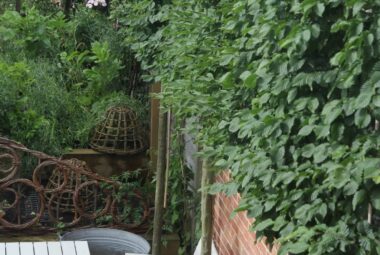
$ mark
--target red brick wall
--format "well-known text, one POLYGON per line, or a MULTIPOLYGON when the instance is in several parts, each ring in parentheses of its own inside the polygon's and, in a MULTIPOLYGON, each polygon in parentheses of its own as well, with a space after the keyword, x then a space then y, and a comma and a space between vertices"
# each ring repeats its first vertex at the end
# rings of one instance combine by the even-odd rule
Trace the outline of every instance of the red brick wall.
MULTIPOLYGON (((255 233, 249 231, 249 227, 254 220, 247 217, 245 212, 241 212, 239 213, 231 219, 231 214, 238 205, 240 199, 239 195, 228 197, 223 194, 219 194, 215 197, 214 204, 214 241, 219 255, 277 255, 277 250, 275 247, 271 252, 265 242, 263 241, 256 243, 256 238, 255 233)), ((216 179, 217 182, 225 182, 229 181, 230 177, 229 173, 226 171, 219 175, 216 179)))

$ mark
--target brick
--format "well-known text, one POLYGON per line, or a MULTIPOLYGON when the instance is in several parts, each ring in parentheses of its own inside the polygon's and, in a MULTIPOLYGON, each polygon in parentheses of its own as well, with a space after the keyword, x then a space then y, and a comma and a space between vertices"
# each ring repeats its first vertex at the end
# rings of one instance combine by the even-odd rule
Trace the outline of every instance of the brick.
MULTIPOLYGON (((255 219, 248 218, 246 212, 237 213, 233 218, 230 217, 232 212, 238 205, 241 198, 240 194, 228 197, 224 194, 216 194, 214 202, 214 239, 216 247, 218 250, 220 255, 277 255, 277 247, 275 246, 271 252, 264 240, 256 243, 256 234, 248 229, 255 219)), ((230 179, 230 171, 225 171, 215 178, 219 182, 228 182, 230 179)))

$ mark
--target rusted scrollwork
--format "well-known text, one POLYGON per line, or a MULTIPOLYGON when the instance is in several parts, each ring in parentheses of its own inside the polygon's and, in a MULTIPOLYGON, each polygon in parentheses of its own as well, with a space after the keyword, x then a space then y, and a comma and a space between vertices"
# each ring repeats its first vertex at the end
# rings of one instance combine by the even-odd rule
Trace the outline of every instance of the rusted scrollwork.
POLYGON ((14 141, 0 137, 0 230, 22 230, 26 229, 53 230, 63 228, 92 226, 96 224, 106 224, 136 232, 145 228, 149 217, 149 206, 146 198, 137 190, 121 199, 115 196, 120 186, 119 182, 100 176, 89 169, 84 162, 77 160, 62 160, 37 151, 31 150, 14 141), (139 206, 141 214, 128 222, 123 221, 120 208, 120 203, 124 206, 129 203, 133 207, 139 206), (37 163, 32 172, 32 179, 22 178, 22 157, 34 158, 37 163))

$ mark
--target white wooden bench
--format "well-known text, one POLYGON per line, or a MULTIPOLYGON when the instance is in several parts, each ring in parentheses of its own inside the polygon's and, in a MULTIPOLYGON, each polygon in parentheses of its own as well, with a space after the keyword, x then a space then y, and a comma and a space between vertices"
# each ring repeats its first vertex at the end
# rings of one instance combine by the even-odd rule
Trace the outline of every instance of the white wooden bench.
POLYGON ((0 243, 0 255, 90 255, 88 244, 86 241, 63 241, 61 242, 18 242, 0 243))

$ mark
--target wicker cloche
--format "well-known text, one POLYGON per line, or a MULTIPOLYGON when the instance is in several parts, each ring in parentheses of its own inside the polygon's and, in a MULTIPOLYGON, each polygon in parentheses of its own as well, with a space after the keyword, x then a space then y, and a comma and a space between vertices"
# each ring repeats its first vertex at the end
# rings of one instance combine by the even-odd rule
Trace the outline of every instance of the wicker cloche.
MULTIPOLYGON (((71 213, 75 212, 75 208, 73 199, 75 190, 82 184, 89 181, 87 177, 79 173, 67 169, 67 183, 63 190, 57 193, 46 192, 45 196, 50 208, 56 210, 56 214, 69 212, 71 213)), ((56 189, 60 187, 64 184, 64 175, 62 171, 64 167, 56 167, 53 171, 50 177, 46 186, 47 191, 56 189)), ((82 191, 81 197, 85 200, 82 201, 82 206, 87 209, 89 208, 93 208, 96 203, 94 201, 94 190, 87 188, 82 191)), ((74 158, 69 160, 70 164, 77 168, 79 167, 90 173, 94 172, 90 169, 89 169, 85 162, 74 158)))
POLYGON ((138 153, 146 149, 146 137, 145 131, 136 113, 136 112, 125 106, 121 106, 117 107, 112 107, 106 112, 105 119, 99 123, 96 127, 90 143, 90 146, 95 150, 106 153, 124 155, 138 153))

